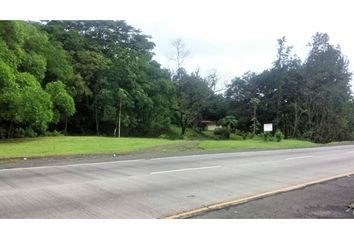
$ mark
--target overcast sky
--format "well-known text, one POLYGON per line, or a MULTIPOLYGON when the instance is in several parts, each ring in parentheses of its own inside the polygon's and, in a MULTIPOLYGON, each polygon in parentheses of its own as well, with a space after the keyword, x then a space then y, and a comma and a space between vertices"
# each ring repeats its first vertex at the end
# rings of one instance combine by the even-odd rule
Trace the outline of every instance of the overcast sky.
MULTIPOLYGON (((338 0, 306 1, 255 0, 235 1, 220 0, 210 1, 173 0, 165 1, 152 0, 144 1, 131 0, 127 1, 78 1, 68 0, 56 1, 50 4, 44 0, 24 1, 12 0, 5 3, 0 16, 4 19, 102 19, 126 20, 128 24, 141 30, 144 34, 151 35, 153 41, 156 45, 156 60, 165 67, 170 68, 175 67, 168 57, 172 50, 171 43, 173 39, 182 38, 191 54, 185 66, 189 72, 199 68, 203 75, 215 69, 221 78, 221 83, 229 80, 233 77, 242 75, 245 71, 254 71, 259 72, 270 67, 276 56, 276 40, 283 36, 287 37, 288 44, 294 46, 293 52, 297 54, 301 59, 305 58, 309 48, 306 46, 316 32, 325 32, 329 34, 331 43, 340 45, 344 54, 352 61, 354 61, 354 34, 353 30, 354 16, 351 1, 338 0), (22 11, 8 11, 9 8, 17 9, 20 3, 22 11), (34 11, 27 11, 30 7, 34 11)), ((349 69, 354 70, 352 62, 349 69)))

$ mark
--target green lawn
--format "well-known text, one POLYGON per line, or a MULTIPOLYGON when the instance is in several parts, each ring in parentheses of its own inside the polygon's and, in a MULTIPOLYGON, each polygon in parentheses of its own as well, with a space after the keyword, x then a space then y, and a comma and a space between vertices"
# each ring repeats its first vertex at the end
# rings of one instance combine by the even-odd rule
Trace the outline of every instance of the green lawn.
POLYGON ((35 156, 39 157, 44 156, 70 155, 81 154, 106 153, 127 153, 142 150, 149 148, 179 142, 170 140, 162 139, 140 138, 124 138, 100 137, 68 137, 61 136, 57 137, 45 137, 26 139, 22 139, 0 140, 0 158, 25 157, 31 157, 35 156))
POLYGON ((271 141, 266 142, 261 139, 250 139, 246 140, 221 140, 217 141, 209 140, 201 141, 198 147, 202 149, 211 151, 224 150, 235 150, 258 149, 275 149, 289 148, 293 148, 312 147, 320 145, 308 141, 294 140, 282 140, 281 142, 271 141))
POLYGON ((311 147, 319 145, 307 141, 293 140, 284 140, 280 142, 273 141, 271 142, 264 142, 261 138, 257 138, 245 140, 240 139, 236 140, 213 140, 205 136, 199 140, 172 140, 156 138, 124 138, 100 137, 68 137, 61 136, 57 137, 45 137, 21 139, 0 140, 0 159, 23 157, 37 157, 67 155, 116 153, 121 154, 131 153, 144 151, 157 153, 162 152, 166 153, 170 152, 172 155, 177 152, 194 151, 221 151, 236 150, 259 149, 273 149, 290 148, 311 147))

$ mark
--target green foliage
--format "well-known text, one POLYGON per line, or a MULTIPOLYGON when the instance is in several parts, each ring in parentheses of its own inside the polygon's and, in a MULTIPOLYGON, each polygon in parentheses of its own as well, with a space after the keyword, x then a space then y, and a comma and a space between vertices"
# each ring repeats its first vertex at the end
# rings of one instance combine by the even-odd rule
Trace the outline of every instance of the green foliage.
POLYGON ((168 128, 175 97, 173 85, 169 80, 170 76, 153 60, 151 51, 154 46, 148 36, 142 35, 139 31, 128 25, 123 21, 50 21, 45 25, 41 27, 48 32, 53 41, 60 42, 65 50, 69 51, 74 69, 74 73, 81 76, 88 90, 75 99, 78 111, 76 115, 74 124, 76 129, 82 129, 81 132, 90 132, 95 131, 98 135, 102 132, 110 134, 114 133, 117 126, 119 111, 121 109, 122 130, 124 134, 139 135, 153 135, 158 136, 162 130, 168 128), (119 93, 119 89, 125 89, 127 97, 121 105, 119 93))
POLYGON ((253 109, 253 114, 251 119, 252 125, 252 138, 260 128, 260 124, 257 118, 257 108, 260 103, 260 100, 258 98, 254 97, 250 99, 250 104, 252 105, 253 109))
POLYGON ((44 135, 48 137, 52 136, 51 137, 63 136, 63 134, 62 133, 57 131, 58 130, 53 130, 55 131, 46 131, 44 135))
MULTIPOLYGON (((24 85, 21 86, 20 95, 19 101, 16 104, 16 117, 15 121, 26 125, 41 133, 47 129, 48 125, 52 120, 53 116, 52 107, 52 103, 49 95, 42 89, 36 80, 32 77, 27 76, 28 86, 24 85), (29 85, 31 84, 35 85, 34 83, 38 84, 36 87, 29 85)), ((24 80, 23 76, 19 78, 24 80)))
POLYGON ((158 135, 170 126, 172 113, 176 109, 175 98, 175 89, 171 81, 168 71, 161 69, 159 64, 152 60, 152 51, 154 44, 149 41, 149 37, 122 21, 48 21, 44 24, 38 23, 28 23, 21 21, 0 21, 0 84, 1 88, 0 103, 2 110, 0 114, 0 128, 2 133, 5 129, 9 129, 5 135, 12 136, 16 128, 25 127, 31 127, 40 133, 51 123, 52 130, 64 124, 81 133, 96 131, 97 134, 104 133, 112 133, 117 121, 117 112, 122 101, 122 124, 125 134, 140 135, 158 135), (48 102, 48 95, 43 92, 43 86, 49 94, 53 113, 47 112, 48 102), (34 108, 40 112, 40 117, 30 124, 27 118, 33 120, 34 108), (29 93, 42 99, 28 101, 29 93), (119 89, 124 89, 126 93, 124 100, 119 93, 119 89), (29 104, 20 106, 27 99, 29 104), (77 109, 76 117, 68 119, 74 114, 77 109), (29 80, 30 76, 34 77, 36 81, 29 80), (22 86, 28 90, 25 94, 22 86), (35 107, 31 110, 31 101, 35 107), (26 113, 20 113, 19 107, 26 113))
POLYGON ((220 119, 218 123, 225 128, 229 129, 230 132, 235 130, 236 128, 236 126, 238 122, 235 117, 236 116, 229 115, 225 117, 221 119, 220 119))
POLYGON ((73 98, 69 95, 65 89, 65 85, 60 81, 55 81, 57 82, 51 82, 46 85, 46 91, 50 96, 51 100, 53 104, 53 118, 52 122, 54 123, 58 123, 61 117, 64 118, 72 117, 75 112, 75 106, 73 98))
POLYGON ((285 38, 278 39, 278 56, 271 69, 258 74, 248 72, 241 77, 234 78, 226 92, 226 100, 228 104, 228 111, 237 115, 239 121, 238 128, 244 131, 248 131, 249 116, 252 116, 251 120, 252 124, 251 129, 254 135, 258 129, 258 123, 273 122, 276 129, 282 129, 285 137, 304 137, 319 143, 324 143, 349 139, 354 127, 352 97, 350 88, 351 74, 348 68, 348 60, 341 52, 339 47, 330 45, 328 34, 316 33, 310 43, 311 49, 306 61, 302 63, 292 52, 292 47, 287 46, 285 38))
MULTIPOLYGON (((271 68, 258 74, 249 72, 240 77, 234 78, 224 94, 218 94, 215 90, 217 77, 214 72, 203 78, 197 71, 188 74, 182 65, 184 59, 178 58, 178 68, 175 73, 171 73, 153 60, 153 52, 154 44, 149 36, 145 35, 124 21, 46 21, 45 24, 20 21, 0 21, 0 138, 7 138, 17 136, 32 136, 44 134, 47 130, 54 131, 68 127, 69 133, 80 134, 114 135, 117 131, 118 122, 121 122, 122 134, 133 136, 160 136, 170 129, 171 124, 177 124, 180 128, 180 134, 183 138, 191 128, 195 128, 200 120, 223 120, 223 132, 220 136, 229 138, 236 126, 243 132, 251 131, 249 138, 257 135, 260 128, 260 123, 273 122, 275 129, 282 129, 284 137, 307 138, 315 142, 323 143, 350 139, 354 128, 354 102, 350 88, 351 74, 348 68, 349 61, 342 53, 340 47, 330 44, 328 35, 323 33, 315 34, 310 44, 311 49, 306 60, 302 63, 292 52, 292 47, 287 45, 285 37, 278 40, 277 56, 271 68), (237 121, 228 117, 232 115, 237 116, 237 121)), ((180 53, 187 53, 180 41, 180 53)), ((195 138, 204 136, 196 134, 195 138)), ((242 134, 243 138, 247 138, 246 134, 242 134)))
POLYGON ((222 135, 220 136, 224 139, 229 139, 232 132, 235 132, 237 123, 238 122, 235 117, 236 116, 229 115, 223 118, 218 121, 218 124, 222 126, 222 128, 219 128, 215 129, 214 134, 217 135, 222 135))
POLYGON ((250 105, 251 103, 254 108, 260 104, 260 100, 257 98, 253 97, 254 98, 251 98, 250 103, 250 105))
POLYGON ((226 131, 224 130, 226 129, 222 128, 218 127, 220 128, 215 128, 213 132, 214 132, 215 135, 221 135, 226 131))
POLYGON ((273 136, 271 132, 266 132, 262 134, 263 138, 263 140, 266 142, 275 140, 273 138, 273 136))
POLYGON ((240 133, 239 133, 243 140, 246 140, 248 136, 248 133, 246 132, 241 131, 240 133))
MULTIPOLYGON (((6 129, 8 134, 1 134, 7 137, 22 137, 24 136, 33 137, 39 134, 43 134, 53 120, 57 123, 57 118, 53 119, 53 115, 52 106, 61 106, 61 112, 71 115, 74 104, 72 99, 64 106, 61 98, 51 100, 50 96, 43 88, 44 84, 43 81, 48 82, 56 81, 54 74, 52 74, 51 59, 55 59, 59 62, 56 67, 57 70, 62 69, 66 79, 71 73, 63 70, 71 66, 68 62, 60 58, 61 54, 66 54, 60 45, 50 42, 46 33, 41 31, 34 25, 29 24, 22 21, 0 21, 0 55, 3 57, 0 61, 0 105, 2 110, 0 114, 0 129, 6 129)), ((51 92, 58 90, 57 95, 63 94, 60 88, 51 92)), ((62 89, 67 86, 61 85, 62 89)))
POLYGON ((278 142, 282 141, 284 137, 284 134, 279 130, 278 129, 275 133, 275 135, 274 135, 277 141, 278 142))
POLYGON ((230 139, 230 131, 227 127, 223 127, 221 128, 216 128, 214 131, 214 135, 219 136, 220 139, 230 139))
POLYGON ((207 105, 207 101, 213 94, 206 81, 196 72, 189 74, 181 67, 173 78, 176 90, 177 103, 176 110, 176 118, 178 123, 181 127, 181 136, 184 136, 185 130, 189 127, 196 127, 199 121, 202 117, 202 113, 207 105))

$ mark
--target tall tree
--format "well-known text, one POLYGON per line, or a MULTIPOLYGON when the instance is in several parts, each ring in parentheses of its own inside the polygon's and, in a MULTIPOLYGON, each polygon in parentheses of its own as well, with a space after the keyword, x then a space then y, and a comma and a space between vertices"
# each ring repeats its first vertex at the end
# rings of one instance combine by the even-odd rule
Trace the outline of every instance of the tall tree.
POLYGON ((63 119, 65 123, 64 132, 66 135, 67 131, 67 122, 69 117, 73 116, 76 110, 75 109, 75 104, 73 99, 67 92, 65 88, 65 86, 61 81, 57 81, 55 82, 51 82, 46 85, 46 92, 51 96, 51 100, 53 104, 53 118, 52 123, 56 124, 62 119, 63 119))
POLYGON ((257 98, 254 97, 250 99, 250 104, 252 105, 253 109, 252 120, 251 118, 252 124, 252 130, 253 135, 255 135, 258 127, 259 123, 257 119, 257 108, 260 103, 260 100, 257 98))
MULTIPOLYGON (((0 119, 0 133, 5 131, 2 129, 7 129, 7 137, 41 134, 45 132, 48 126, 53 120, 52 102, 49 95, 43 88, 46 83, 46 79, 51 69, 50 61, 51 57, 49 53, 54 54, 58 52, 66 53, 60 46, 49 41, 47 34, 41 31, 34 25, 21 21, 0 21, 0 54, 3 60, 1 64, 3 83, 0 96, 2 108, 2 113, 0 119), (51 52, 51 50, 56 50, 56 52, 51 52)), ((58 72, 71 65, 68 62, 62 61, 60 66, 55 67, 58 72)), ((47 81, 54 81, 59 80, 56 78, 52 78, 47 81)))
POLYGON ((305 104, 307 119, 307 132, 310 138, 317 142, 328 142, 348 138, 349 130, 348 120, 345 116, 346 108, 350 103, 351 97, 350 85, 351 77, 348 67, 349 62, 346 57, 342 54, 339 46, 334 46, 329 43, 329 36, 324 33, 316 33, 313 37, 312 43, 308 44, 312 47, 304 66, 304 74, 305 84, 304 88, 305 94, 305 104))

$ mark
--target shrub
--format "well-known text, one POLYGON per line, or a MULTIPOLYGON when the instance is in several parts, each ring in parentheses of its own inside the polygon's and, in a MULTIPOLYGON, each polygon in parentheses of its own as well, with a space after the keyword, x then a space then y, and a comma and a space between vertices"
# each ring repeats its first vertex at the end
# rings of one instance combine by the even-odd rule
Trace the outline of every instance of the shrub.
POLYGON ((158 138, 163 139, 169 139, 169 136, 165 134, 161 134, 161 136, 160 134, 158 138))
POLYGON ((24 138, 25 136, 25 130, 21 128, 16 128, 14 132, 14 137, 17 138, 24 138))
POLYGON ((2 139, 6 138, 7 134, 7 133, 6 129, 0 127, 0 139, 2 139))
POLYGON ((284 138, 284 134, 279 130, 277 130, 275 134, 275 139, 276 137, 277 142, 279 142, 284 138))
POLYGON ((243 140, 246 140, 248 135, 248 133, 246 132, 241 132, 239 133, 243 140))
POLYGON ((222 139, 229 139, 230 137, 230 133, 229 129, 228 129, 224 127, 220 128, 216 128, 214 131, 214 134, 218 136, 222 139))
POLYGON ((47 131, 45 132, 45 136, 63 136, 63 134, 62 133, 55 130, 51 132, 47 131))
POLYGON ((214 135, 221 135, 223 131, 223 128, 215 128, 214 131, 214 135))
POLYGON ((269 141, 273 141, 273 137, 271 133, 272 132, 265 132, 263 135, 264 141, 268 142, 269 141))
POLYGON ((37 137, 37 134, 32 128, 28 127, 25 129, 25 136, 28 137, 37 137))

